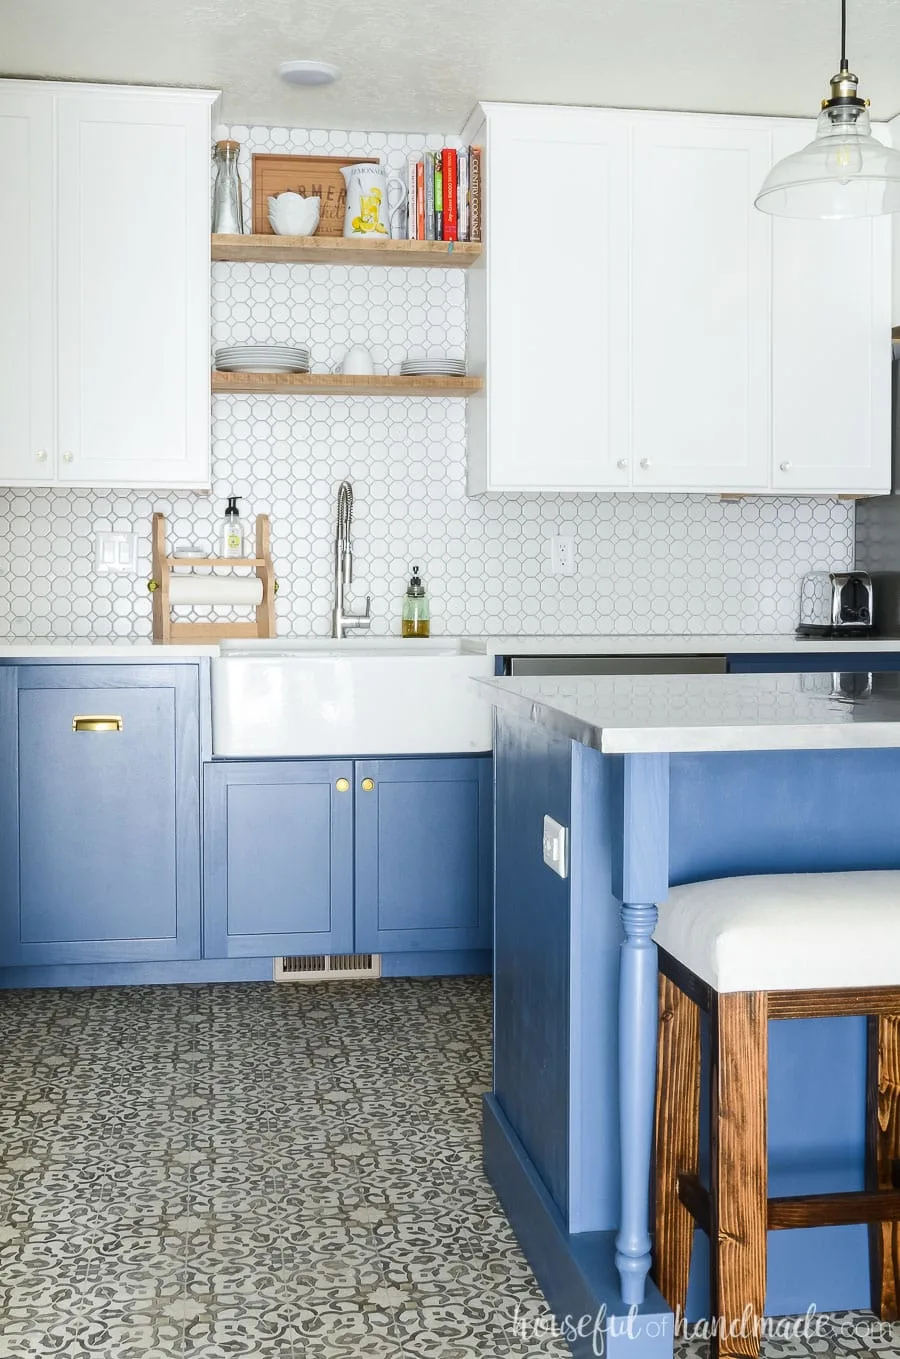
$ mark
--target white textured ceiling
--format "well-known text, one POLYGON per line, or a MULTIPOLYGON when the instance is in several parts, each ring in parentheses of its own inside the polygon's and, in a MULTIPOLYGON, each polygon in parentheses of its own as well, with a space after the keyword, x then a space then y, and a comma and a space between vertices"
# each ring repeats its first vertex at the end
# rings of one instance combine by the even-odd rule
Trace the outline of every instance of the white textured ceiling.
MULTIPOLYGON (((11 75, 221 87, 226 121, 358 129, 454 131, 478 99, 781 114, 813 114, 837 63, 839 0, 232 0, 0 0, 0 72, 11 75), (273 73, 279 61, 297 57, 318 57, 340 65, 345 76, 332 88, 305 91, 284 86, 273 73)), ((900 110, 900 3, 896 0, 850 0, 850 61, 878 119, 900 110)))

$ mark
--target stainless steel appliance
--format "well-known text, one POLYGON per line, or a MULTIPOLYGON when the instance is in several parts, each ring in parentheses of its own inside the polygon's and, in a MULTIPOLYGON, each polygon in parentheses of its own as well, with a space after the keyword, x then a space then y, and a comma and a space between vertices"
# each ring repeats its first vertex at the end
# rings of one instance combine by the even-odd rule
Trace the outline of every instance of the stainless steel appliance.
POLYGON ((825 638, 866 637, 871 635, 874 612, 873 582, 866 571, 854 571, 845 572, 814 571, 804 575, 801 582, 798 636, 825 638))
POLYGON ((507 662, 506 673, 511 675, 532 676, 555 675, 584 676, 611 676, 622 675, 726 673, 726 655, 677 654, 643 655, 541 655, 511 656, 507 662))

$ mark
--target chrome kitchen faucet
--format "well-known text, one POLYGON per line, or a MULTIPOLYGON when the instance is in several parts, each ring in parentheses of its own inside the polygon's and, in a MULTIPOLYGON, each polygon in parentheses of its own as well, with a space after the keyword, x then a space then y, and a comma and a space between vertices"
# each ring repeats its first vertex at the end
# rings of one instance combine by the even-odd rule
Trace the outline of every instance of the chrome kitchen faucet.
POLYGON ((346 480, 339 484, 337 499, 337 514, 335 548, 335 576, 334 605, 332 613, 332 638, 343 639, 351 632, 366 632, 371 626, 371 596, 367 595, 365 614, 345 613, 344 590, 352 584, 352 553, 351 534, 353 510, 353 492, 351 483, 346 480))

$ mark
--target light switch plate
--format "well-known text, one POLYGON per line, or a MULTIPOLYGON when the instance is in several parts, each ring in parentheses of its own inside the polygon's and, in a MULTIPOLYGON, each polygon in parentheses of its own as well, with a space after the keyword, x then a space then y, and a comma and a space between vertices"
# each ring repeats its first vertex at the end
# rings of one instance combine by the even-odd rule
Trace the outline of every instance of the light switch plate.
POLYGON ((120 531, 100 531, 95 534, 95 568, 97 573, 102 575, 117 574, 138 574, 138 538, 135 533, 120 531))
POLYGON ((545 865, 564 880, 568 874, 568 830, 549 815, 545 815, 543 825, 543 858, 545 865))

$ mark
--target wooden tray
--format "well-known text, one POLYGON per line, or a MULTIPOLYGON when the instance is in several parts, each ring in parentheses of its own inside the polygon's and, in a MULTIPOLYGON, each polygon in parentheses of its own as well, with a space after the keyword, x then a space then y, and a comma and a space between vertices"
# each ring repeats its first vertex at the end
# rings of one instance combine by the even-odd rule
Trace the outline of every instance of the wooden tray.
POLYGON ((321 214, 316 236, 343 236, 346 195, 345 182, 340 172, 341 167, 362 163, 379 163, 377 157, 339 157, 265 154, 253 154, 252 161, 253 234, 274 234, 268 219, 268 197, 287 191, 299 192, 305 196, 321 196, 321 214))

